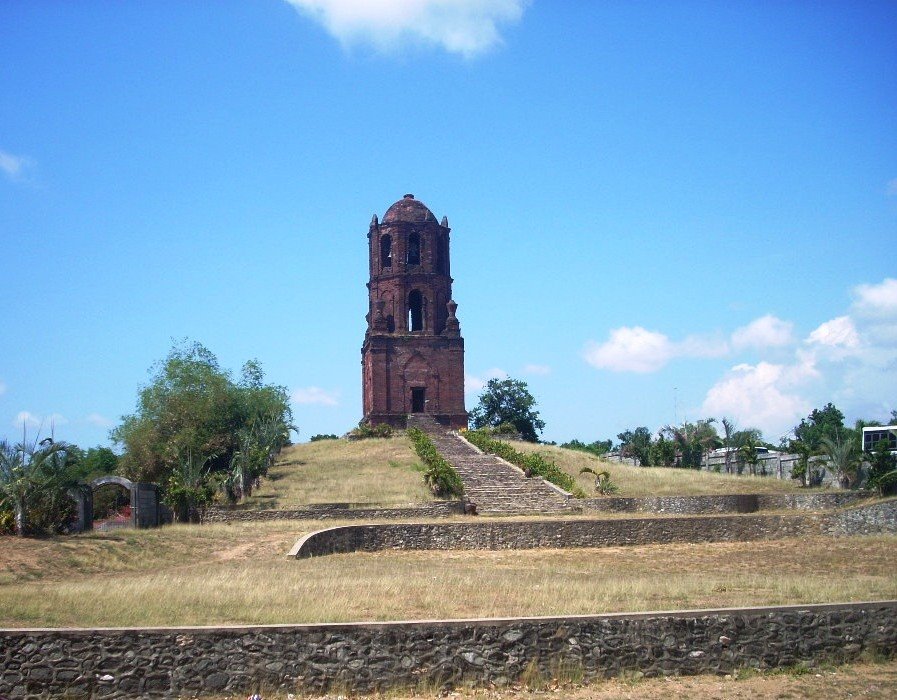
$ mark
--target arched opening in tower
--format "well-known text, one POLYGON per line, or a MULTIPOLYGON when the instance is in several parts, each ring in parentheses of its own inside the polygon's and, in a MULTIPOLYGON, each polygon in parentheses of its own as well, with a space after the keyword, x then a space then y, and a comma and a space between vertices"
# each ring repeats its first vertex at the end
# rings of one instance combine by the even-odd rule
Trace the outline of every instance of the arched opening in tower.
POLYGON ((408 329, 413 332, 423 330, 423 298, 420 290, 412 290, 408 297, 408 329))
POLYGON ((409 235, 406 260, 407 265, 420 265, 420 237, 418 233, 413 233, 409 235))
POLYGON ((380 242, 380 256, 381 268, 387 268, 391 267, 392 258, 391 243, 391 236, 387 234, 381 237, 380 242))

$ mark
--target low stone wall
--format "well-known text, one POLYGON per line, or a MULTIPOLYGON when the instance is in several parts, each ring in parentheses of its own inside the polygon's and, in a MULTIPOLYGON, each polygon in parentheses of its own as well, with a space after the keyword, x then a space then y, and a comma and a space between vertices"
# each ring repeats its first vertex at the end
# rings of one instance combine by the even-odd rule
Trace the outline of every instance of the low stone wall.
POLYGON ((823 493, 765 494, 715 495, 649 497, 639 498, 617 497, 587 498, 575 501, 586 512, 645 512, 673 514, 750 513, 765 510, 829 510, 855 503, 872 495, 868 492, 828 492, 823 493))
POLYGON ((658 544, 765 540, 812 534, 867 534, 897 531, 897 499, 874 504, 854 507, 834 514, 746 515, 643 518, 505 521, 491 521, 444 523, 399 523, 339 526, 307 534, 296 542, 288 556, 299 558, 357 551, 404 550, 490 550, 546 548, 578 548, 658 544))
POLYGON ((446 689, 463 684, 502 686, 520 679, 569 675, 589 680, 638 671, 649 676, 731 672, 742 667, 766 669, 803 664, 852 661, 867 651, 892 657, 897 651, 897 601, 867 603, 565 617, 428 622, 193 628, 64 630, 0 630, 0 695, 22 698, 174 698, 209 693, 244 695, 261 689, 288 692, 367 692, 418 687, 446 689))
POLYGON ((587 520, 496 521, 445 523, 406 523, 339 526, 310 533, 299 540, 288 555, 299 558, 357 551, 404 550, 487 550, 553 548, 583 548, 632 545, 732 541, 749 541, 794 536, 811 530, 819 532, 822 516, 808 515, 734 515, 728 516, 641 518, 605 520, 587 520))
POLYGON ((298 520, 330 520, 432 518, 446 517, 464 513, 463 504, 459 501, 439 501, 429 503, 392 507, 370 507, 345 503, 325 504, 314 504, 293 509, 279 509, 257 510, 217 507, 208 509, 203 521, 209 523, 234 522, 255 522, 285 519, 298 520))
POLYGON ((897 498, 887 501, 854 508, 849 508, 826 517, 822 527, 827 533, 838 536, 863 535, 897 532, 897 498))

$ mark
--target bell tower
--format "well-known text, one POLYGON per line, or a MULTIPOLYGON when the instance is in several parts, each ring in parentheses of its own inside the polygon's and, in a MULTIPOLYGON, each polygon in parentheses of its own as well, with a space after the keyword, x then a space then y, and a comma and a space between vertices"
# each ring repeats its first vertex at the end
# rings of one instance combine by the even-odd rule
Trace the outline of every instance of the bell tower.
POLYGON ((372 424, 387 423, 396 427, 405 427, 406 416, 411 413, 428 414, 445 426, 458 429, 467 425, 467 414, 464 407, 463 341, 451 291, 449 226, 445 216, 439 224, 431 211, 410 193, 388 208, 381 222, 374 214, 369 230, 369 306, 366 331, 362 349, 363 399, 364 421, 372 424))

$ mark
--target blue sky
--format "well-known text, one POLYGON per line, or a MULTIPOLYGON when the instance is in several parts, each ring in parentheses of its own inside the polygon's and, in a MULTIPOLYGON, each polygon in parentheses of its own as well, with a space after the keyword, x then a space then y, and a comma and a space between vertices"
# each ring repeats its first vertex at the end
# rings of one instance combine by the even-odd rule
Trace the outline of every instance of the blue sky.
POLYGON ((360 353, 366 309, 367 225, 409 191, 452 225, 454 292, 465 345, 469 409, 485 379, 505 374, 528 381, 547 425, 545 439, 600 439, 642 424, 652 429, 684 419, 728 415, 775 441, 812 409, 833 400, 850 418, 884 419, 897 405, 897 6, 892 2, 563 2, 504 0, 258 0, 214 3, 9 2, 0 4, 0 204, 2 339, 0 343, 0 437, 18 438, 22 424, 86 446, 108 443, 107 431, 134 408, 138 388, 177 338, 199 340, 235 373, 246 359, 259 358, 270 381, 289 387, 302 440, 318 432, 345 432, 361 417, 360 353))

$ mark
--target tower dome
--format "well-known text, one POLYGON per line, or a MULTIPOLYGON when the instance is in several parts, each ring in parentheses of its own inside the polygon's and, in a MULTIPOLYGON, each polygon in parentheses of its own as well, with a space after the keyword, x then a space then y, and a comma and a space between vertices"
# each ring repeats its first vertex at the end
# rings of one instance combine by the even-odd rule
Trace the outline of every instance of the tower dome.
POLYGON ((406 194, 403 198, 392 205, 386 212, 381 223, 409 222, 407 223, 436 223, 436 219, 434 215, 425 204, 415 199, 413 194, 406 194))

